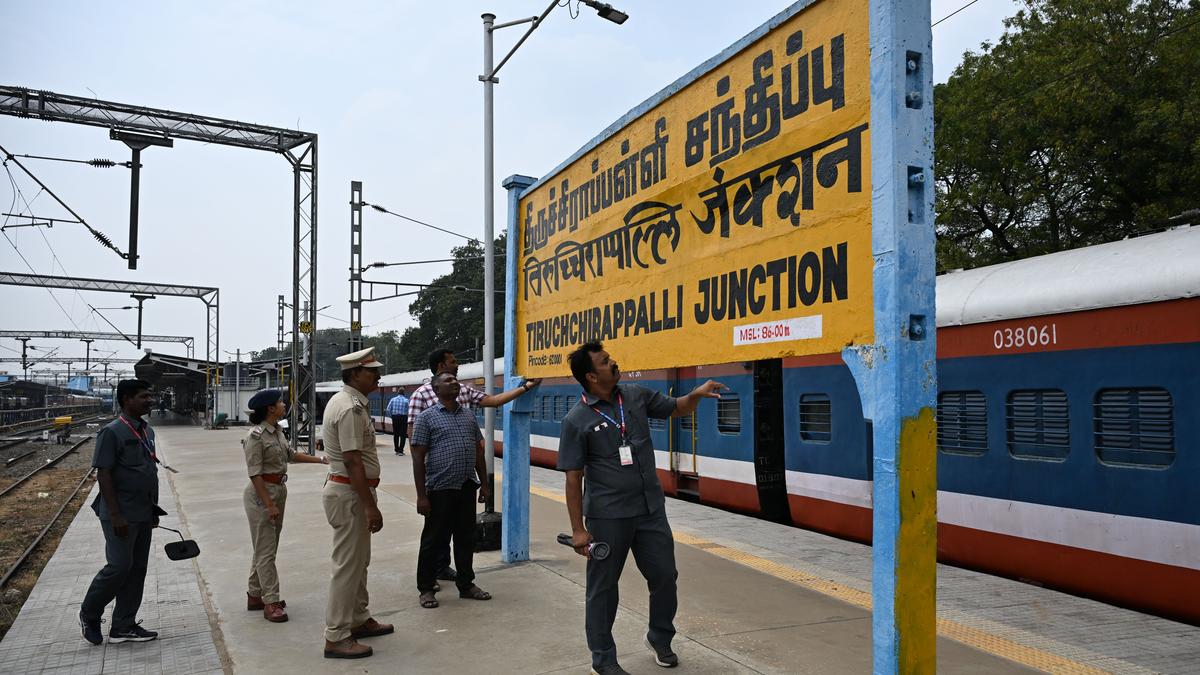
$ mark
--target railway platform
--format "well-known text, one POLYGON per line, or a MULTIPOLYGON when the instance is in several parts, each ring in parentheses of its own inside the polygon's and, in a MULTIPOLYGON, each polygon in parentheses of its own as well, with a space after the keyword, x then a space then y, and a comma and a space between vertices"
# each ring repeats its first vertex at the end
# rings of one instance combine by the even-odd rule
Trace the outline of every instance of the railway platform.
MULTIPOLYGON (((553 540, 567 525, 561 473, 532 468, 531 562, 503 565, 496 551, 476 554, 477 582, 495 596, 489 603, 460 600, 444 591, 439 609, 420 609, 415 588, 415 562, 422 519, 416 512, 409 458, 392 455, 390 437, 377 436, 384 469, 379 494, 385 529, 374 537, 369 586, 373 615, 396 626, 396 634, 368 640, 376 655, 361 661, 327 661, 321 655, 331 536, 320 503, 323 467, 293 464, 279 566, 290 622, 272 625, 243 607, 251 546, 240 497, 246 481, 239 440, 245 429, 210 431, 194 427, 163 427, 158 432, 160 455, 180 473, 161 472, 166 526, 184 530, 203 551, 195 561, 170 562, 161 549, 174 535, 156 532, 141 619, 162 637, 151 643, 92 646, 82 642, 75 619, 84 590, 102 561, 102 535, 90 508, 80 510, 0 648, 0 671, 7 673, 174 673, 347 672, 586 673, 590 662, 583 635, 584 560, 553 540)), ((871 671, 870 552, 868 547, 695 504, 668 499, 668 511, 676 535, 680 601, 675 648, 682 661, 678 673, 859 673, 871 671)), ((938 670, 947 673, 1069 672, 1074 673, 1200 673, 1200 628, 968 570, 938 566, 938 670)), ((622 602, 615 629, 621 665, 633 674, 660 672, 641 642, 647 608, 644 582, 630 561, 622 580, 622 602)))

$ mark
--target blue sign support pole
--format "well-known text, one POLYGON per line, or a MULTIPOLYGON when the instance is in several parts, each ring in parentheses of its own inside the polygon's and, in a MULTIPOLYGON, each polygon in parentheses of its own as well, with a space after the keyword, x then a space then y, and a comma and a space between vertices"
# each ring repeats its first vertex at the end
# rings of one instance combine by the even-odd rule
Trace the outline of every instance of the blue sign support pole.
MULTIPOLYGON (((506 563, 529 561, 530 420, 535 396, 522 395, 503 408, 503 459, 501 560, 506 563)), ((506 284, 504 326, 505 350, 504 357, 505 391, 520 386, 522 379, 518 374, 515 353, 518 337, 516 317, 516 290, 521 288, 517 266, 521 248, 521 235, 518 217, 518 205, 521 194, 537 180, 531 176, 513 175, 503 180, 502 185, 508 192, 508 232, 506 254, 506 284)))
POLYGON ((935 283, 933 189, 932 44, 929 0, 870 0, 872 229, 874 265, 874 344, 847 348, 842 356, 855 376, 865 412, 873 427, 873 669, 875 673, 934 672, 936 665, 936 438, 935 283))

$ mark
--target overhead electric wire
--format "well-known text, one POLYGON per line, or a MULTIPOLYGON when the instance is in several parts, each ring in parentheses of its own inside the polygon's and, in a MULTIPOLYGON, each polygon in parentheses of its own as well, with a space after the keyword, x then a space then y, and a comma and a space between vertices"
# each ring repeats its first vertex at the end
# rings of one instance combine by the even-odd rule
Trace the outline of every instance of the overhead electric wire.
POLYGON ((101 158, 96 158, 89 160, 83 160, 23 154, 12 156, 32 159, 45 160, 72 163, 86 164, 98 168, 112 168, 118 166, 122 166, 126 168, 132 168, 132 162, 117 162, 113 160, 101 158))
POLYGON ((102 319, 128 342, 136 346, 136 342, 122 331, 98 310, 89 303, 88 305, 91 310, 102 319))
POLYGON ((470 241, 482 244, 479 239, 467 236, 454 231, 436 226, 414 218, 390 211, 384 207, 379 205, 362 202, 363 206, 368 206, 377 211, 399 218, 445 233, 470 241))
MULTIPOLYGON (((17 246, 8 236, 7 232, 0 232, 32 273, 37 274, 37 270, 31 265, 17 246)), ((78 325, 71 315, 61 303, 51 289, 46 288, 47 291, 55 302, 63 312, 76 330, 80 330, 78 325)))
MULTIPOLYGON (((13 176, 11 170, 7 169, 7 165, 5 162, 5 169, 14 193, 12 206, 10 206, 10 212, 14 209, 11 207, 15 205, 18 195, 25 206, 25 210, 32 213, 32 202, 26 198, 23 192, 13 176)), ((69 274, 58 257, 56 252, 49 240, 41 229, 37 230, 42 237, 50 251, 52 256, 51 273, 54 269, 54 263, 57 263, 64 276, 69 276, 69 274)), ((79 328, 77 323, 75 323, 70 312, 66 312, 65 308, 62 310, 67 313, 73 324, 78 331, 79 328)), ((78 289, 74 289, 74 294, 80 301, 84 300, 78 289)), ((34 202, 46 188, 44 186, 34 198, 34 202)), ((57 303, 57 298, 50 289, 45 289, 55 298, 57 303)), ((16 246, 14 242, 9 241, 15 248, 16 246)), ((5 225, 7 225, 8 220, 6 217, 5 221, 5 225)), ((72 310, 74 310, 75 305, 73 304, 72 310)), ((31 272, 34 269, 30 266, 31 272)), ((62 307, 60 302, 60 308, 62 307)))
MULTIPOLYGON (((396 266, 401 266, 465 261, 478 260, 484 260, 486 256, 469 256, 467 257, 423 260, 394 262, 389 263, 381 262, 371 263, 361 268, 359 272, 364 272, 373 268, 382 268, 396 266)), ((494 258, 505 258, 505 253, 494 253, 494 258)))
POLYGON ((113 251, 124 259, 128 259, 128 255, 120 250, 106 235, 93 227, 61 199, 10 153, 1 145, 0 151, 5 157, 3 164, 6 170, 10 172, 11 181, 11 172, 7 167, 9 160, 15 164, 65 209, 79 221, 99 243, 113 251))
POLYGON ((971 0, 952 12, 931 24, 931 28, 935 27, 941 23, 954 16, 960 12, 977 3, 980 0, 971 0))

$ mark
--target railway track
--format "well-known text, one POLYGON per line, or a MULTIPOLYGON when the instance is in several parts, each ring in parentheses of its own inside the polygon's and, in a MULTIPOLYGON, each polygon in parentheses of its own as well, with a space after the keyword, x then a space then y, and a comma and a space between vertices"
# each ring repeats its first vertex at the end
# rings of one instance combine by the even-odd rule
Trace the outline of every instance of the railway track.
MULTIPOLYGON (((78 499, 81 492, 89 485, 94 472, 87 457, 78 457, 80 450, 95 439, 95 435, 88 435, 29 471, 22 474, 0 490, 0 522, 6 534, 5 541, 0 547, 0 569, 4 570, 0 580, 0 590, 14 587, 26 592, 32 581, 23 571, 30 570, 34 582, 44 561, 38 553, 43 549, 53 549, 64 528, 55 526, 61 524, 63 514, 67 512, 78 499), (60 467, 63 471, 51 472, 52 467, 60 467)), ((42 445, 24 454, 34 454, 50 449, 42 445)), ((11 608, 5 607, 6 614, 12 613, 11 608)))
MULTIPOLYGON (((54 426, 52 421, 40 427, 23 431, 21 436, 5 438, 0 439, 0 452, 37 439, 43 431, 53 430, 54 426)), ((9 467, 37 452, 39 448, 33 448, 4 460, 4 467, 9 467)), ((71 421, 73 425, 82 425, 102 420, 108 419, 109 415, 95 415, 71 421)))
POLYGON ((13 491, 34 476, 46 469, 56 465, 69 455, 77 450, 83 445, 93 440, 93 436, 88 436, 74 444, 67 450, 35 468, 31 471, 4 488, 0 492, 0 498, 1 498, 13 491))
MULTIPOLYGON (((0 434, 6 433, 29 434, 37 434, 42 431, 54 428, 54 416, 50 416, 43 420, 39 421, 31 426, 24 428, 19 428, 23 425, 29 424, 29 422, 20 422, 8 425, 0 426, 0 434)), ((84 423, 105 417, 106 413, 100 412, 78 417, 74 415, 66 415, 73 417, 72 424, 79 424, 84 423)), ((14 438, 6 438, 0 439, 0 449, 6 447, 2 444, 12 441, 18 441, 22 439, 14 438)))

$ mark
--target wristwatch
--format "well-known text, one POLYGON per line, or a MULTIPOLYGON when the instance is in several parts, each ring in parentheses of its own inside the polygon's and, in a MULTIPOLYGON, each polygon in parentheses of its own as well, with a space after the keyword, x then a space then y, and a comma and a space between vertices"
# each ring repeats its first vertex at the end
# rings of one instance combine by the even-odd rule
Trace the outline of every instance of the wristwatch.
POLYGON ((530 388, 528 385, 529 385, 529 381, 528 380, 524 380, 521 385, 522 389, 526 392, 528 392, 530 388))

